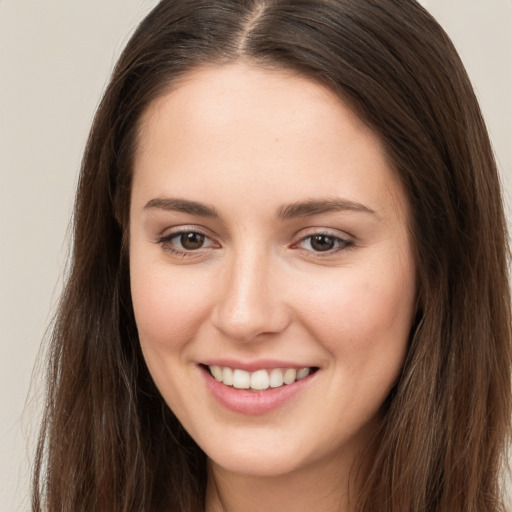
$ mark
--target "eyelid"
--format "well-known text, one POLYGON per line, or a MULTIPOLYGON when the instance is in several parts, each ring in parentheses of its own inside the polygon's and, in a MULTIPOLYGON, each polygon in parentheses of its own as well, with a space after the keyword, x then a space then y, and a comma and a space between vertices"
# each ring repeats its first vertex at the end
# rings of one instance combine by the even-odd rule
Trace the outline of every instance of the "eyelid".
POLYGON ((338 230, 327 228, 309 228, 298 233, 295 238, 297 240, 291 244, 291 248, 304 251, 312 254, 316 257, 324 257, 331 256, 339 252, 352 248, 355 243, 354 237, 338 230), (326 236, 341 242, 341 246, 325 251, 317 251, 301 248, 300 244, 306 240, 315 236, 326 236))
POLYGON ((169 239, 175 236, 187 233, 196 233, 202 235, 211 240, 215 240, 216 236, 208 229, 202 226, 193 224, 181 224, 174 226, 169 226, 161 230, 159 234, 156 237, 157 240, 169 239))
MULTIPOLYGON (((180 225, 164 231, 165 234, 157 237, 155 243, 162 246, 164 251, 176 256, 185 257, 197 257, 222 246, 215 238, 208 234, 209 230, 195 225, 180 225), (172 245, 172 240, 188 233, 194 233, 203 236, 207 242, 207 245, 194 249, 180 248, 172 245)), ((318 258, 333 256, 337 253, 352 248, 355 242, 354 237, 346 233, 336 229, 320 227, 314 227, 301 230, 293 237, 295 241, 290 244, 289 248, 307 253, 313 257, 318 258), (323 251, 301 247, 301 243, 316 236, 326 236, 336 241, 337 246, 323 251)))
POLYGON ((162 246, 165 251, 173 255, 177 255, 183 257, 192 257, 202 255, 205 251, 209 251, 215 248, 219 248, 220 244, 211 236, 207 232, 208 230, 192 225, 180 225, 163 232, 166 234, 157 237, 155 243, 162 246), (171 243, 173 239, 180 237, 180 236, 189 233, 194 233, 202 236, 209 241, 209 245, 195 249, 181 249, 177 247, 172 247, 171 243))
POLYGON ((293 238, 297 240, 305 238, 309 236, 322 235, 329 236, 340 239, 348 241, 355 242, 355 237, 349 233, 345 231, 339 229, 331 228, 320 226, 311 226, 313 227, 303 228, 296 232, 293 238))

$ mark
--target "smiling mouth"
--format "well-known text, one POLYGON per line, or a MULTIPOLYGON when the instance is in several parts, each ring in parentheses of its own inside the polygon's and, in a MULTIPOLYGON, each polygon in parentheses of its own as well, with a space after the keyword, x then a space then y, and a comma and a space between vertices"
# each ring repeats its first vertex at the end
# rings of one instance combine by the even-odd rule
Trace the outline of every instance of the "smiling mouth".
POLYGON ((307 377, 319 369, 316 367, 306 367, 298 369, 288 368, 261 369, 253 372, 250 372, 240 369, 211 365, 204 366, 215 380, 227 386, 242 390, 257 391, 264 391, 270 388, 278 388, 292 384, 307 377))

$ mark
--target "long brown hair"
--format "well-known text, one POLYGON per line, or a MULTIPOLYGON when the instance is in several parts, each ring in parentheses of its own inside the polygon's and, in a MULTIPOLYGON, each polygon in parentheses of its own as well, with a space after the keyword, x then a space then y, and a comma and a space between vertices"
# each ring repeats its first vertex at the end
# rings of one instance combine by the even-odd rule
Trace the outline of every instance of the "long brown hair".
POLYGON ((47 400, 35 468, 33 510, 53 512, 203 511, 206 479, 206 458, 162 400, 149 375, 140 350, 130 297, 126 243, 132 162, 141 114, 155 98, 170 90, 180 77, 199 66, 245 59, 262 66, 295 70, 331 88, 379 135, 411 205, 410 224, 418 272, 419 289, 418 312, 402 374, 383 407, 383 419, 368 466, 356 509, 368 512, 444 511, 455 512, 494 512, 503 510, 500 491, 500 471, 510 431, 511 405, 511 342, 510 302, 507 275, 507 236, 496 167, 484 122, 464 68, 448 37, 431 16, 414 0, 162 0, 137 29, 118 62, 94 121, 83 160, 75 207, 71 269, 53 329, 49 359, 47 400))

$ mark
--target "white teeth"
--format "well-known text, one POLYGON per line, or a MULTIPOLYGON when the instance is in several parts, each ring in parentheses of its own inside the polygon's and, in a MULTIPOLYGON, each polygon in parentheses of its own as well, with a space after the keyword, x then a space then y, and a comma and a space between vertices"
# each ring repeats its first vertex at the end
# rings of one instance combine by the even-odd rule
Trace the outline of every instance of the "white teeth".
POLYGON ((302 368, 304 369, 300 369, 297 373, 297 380, 301 380, 308 376, 310 372, 310 369, 308 368, 302 368))
POLYGON ((296 380, 297 372, 295 369, 286 369, 284 373, 283 379, 284 383, 288 385, 292 383, 296 380))
POLYGON ((212 375, 216 380, 228 386, 232 386, 237 389, 250 389, 256 391, 262 391, 271 388, 277 388, 282 386, 291 384, 296 381, 306 378, 311 373, 311 369, 307 367, 302 368, 298 370, 291 368, 284 369, 276 368, 270 370, 262 369, 254 372, 250 372, 240 369, 234 369, 227 367, 222 367, 215 365, 208 366, 212 375))
POLYGON ((222 382, 223 380, 223 370, 218 366, 212 366, 211 365, 210 370, 213 376, 217 381, 222 382))
POLYGON ((227 385, 233 385, 233 370, 230 368, 226 367, 222 369, 222 373, 223 379, 222 377, 222 382, 227 385))
POLYGON ((269 383, 271 388, 281 387, 284 383, 283 378, 283 371, 280 369, 273 369, 270 373, 270 383, 269 383))
POLYGON ((269 386, 269 376, 266 370, 260 370, 255 372, 251 374, 250 383, 251 383, 250 387, 255 390, 266 390, 269 386))
POLYGON ((239 369, 235 369, 233 372, 233 387, 240 389, 250 389, 251 377, 249 372, 239 369))

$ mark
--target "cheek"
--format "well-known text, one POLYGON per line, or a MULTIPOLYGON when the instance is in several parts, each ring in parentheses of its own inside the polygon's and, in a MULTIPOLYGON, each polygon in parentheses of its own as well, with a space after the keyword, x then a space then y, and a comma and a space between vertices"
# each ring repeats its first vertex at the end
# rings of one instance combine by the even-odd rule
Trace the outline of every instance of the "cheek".
POLYGON ((347 366, 347 370, 357 372, 361 367, 373 364, 378 360, 383 364, 387 362, 394 367, 397 363, 401 364, 408 343, 414 311, 416 289, 413 271, 407 266, 389 269, 384 273, 381 268, 365 268, 362 272, 356 270, 348 272, 338 280, 331 282, 320 288, 308 287, 308 294, 303 296, 304 310, 309 312, 309 317, 306 321, 309 329, 317 340, 335 357, 338 363, 347 366))
POLYGON ((162 348, 177 349, 190 340, 201 324, 206 314, 208 299, 205 289, 192 279, 187 279, 187 273, 171 273, 166 268, 147 271, 134 261, 131 268, 131 286, 133 305, 142 348, 148 345, 162 348))
POLYGON ((186 272, 170 272, 168 266, 155 265, 152 270, 148 270, 149 265, 137 265, 137 258, 131 258, 131 288, 134 311, 141 347, 146 364, 155 383, 168 405, 175 413, 183 415, 190 405, 190 399, 195 390, 188 390, 186 396, 181 393, 181 380, 196 367, 190 364, 189 351, 208 311, 208 300, 204 288, 186 278, 186 272))

